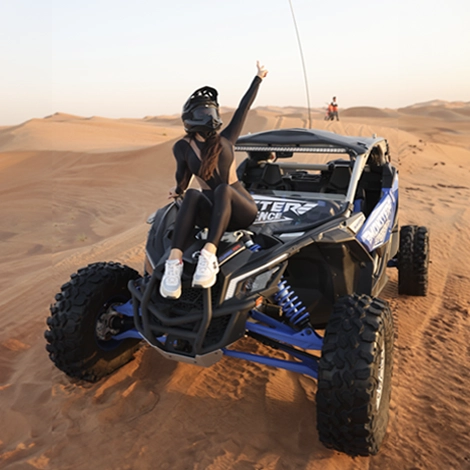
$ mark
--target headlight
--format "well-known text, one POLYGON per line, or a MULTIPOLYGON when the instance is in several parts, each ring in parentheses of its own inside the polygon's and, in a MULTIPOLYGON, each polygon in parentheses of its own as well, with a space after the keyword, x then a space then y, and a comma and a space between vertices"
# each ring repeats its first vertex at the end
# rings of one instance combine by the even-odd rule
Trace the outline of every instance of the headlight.
POLYGON ((242 275, 230 281, 224 300, 228 300, 234 296, 236 292, 240 292, 242 295, 247 296, 251 294, 264 289, 270 282, 273 276, 281 267, 277 266, 269 270, 256 274, 248 273, 242 277, 242 275))

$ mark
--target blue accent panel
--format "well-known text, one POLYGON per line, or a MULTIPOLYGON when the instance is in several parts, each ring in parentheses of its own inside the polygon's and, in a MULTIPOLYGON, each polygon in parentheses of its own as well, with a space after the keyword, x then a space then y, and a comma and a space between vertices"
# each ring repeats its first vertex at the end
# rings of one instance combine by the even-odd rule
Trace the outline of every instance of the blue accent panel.
POLYGON ((382 197, 377 205, 369 216, 357 235, 358 241, 362 243, 370 252, 389 241, 393 227, 398 203, 398 175, 396 175, 393 182, 392 188, 386 188, 382 190, 382 197))
POLYGON ((252 244, 254 245, 249 246, 250 251, 255 252, 259 251, 260 249, 261 251, 261 246, 257 244, 252 244))
POLYGON ((316 379, 318 378, 318 370, 316 361, 312 360, 301 362, 288 361, 270 357, 261 356, 249 353, 227 349, 223 349, 224 355, 232 357, 262 364, 273 367, 285 369, 294 372, 308 375, 316 379))
POLYGON ((126 303, 121 305, 115 306, 113 306, 113 309, 117 312, 121 314, 126 316, 133 317, 133 310, 132 301, 130 300, 126 303))
POLYGON ((252 318, 264 324, 247 321, 246 326, 247 330, 290 345, 304 349, 311 350, 321 350, 323 343, 323 339, 312 328, 307 328, 297 331, 285 324, 283 324, 272 318, 253 309, 251 313, 252 318))
POLYGON ((353 204, 353 213, 356 213, 361 212, 362 209, 363 199, 356 199, 353 204))

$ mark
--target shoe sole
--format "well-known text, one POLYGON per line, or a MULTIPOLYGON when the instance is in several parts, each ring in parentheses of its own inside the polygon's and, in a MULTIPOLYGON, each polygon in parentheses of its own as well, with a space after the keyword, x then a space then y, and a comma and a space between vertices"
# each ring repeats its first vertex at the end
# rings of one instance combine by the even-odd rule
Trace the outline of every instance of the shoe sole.
POLYGON ((161 283, 160 286, 160 290, 159 288, 160 294, 163 298, 164 298, 176 300, 177 298, 178 300, 181 295, 181 286, 176 292, 172 291, 168 291, 164 289, 164 288, 161 283))

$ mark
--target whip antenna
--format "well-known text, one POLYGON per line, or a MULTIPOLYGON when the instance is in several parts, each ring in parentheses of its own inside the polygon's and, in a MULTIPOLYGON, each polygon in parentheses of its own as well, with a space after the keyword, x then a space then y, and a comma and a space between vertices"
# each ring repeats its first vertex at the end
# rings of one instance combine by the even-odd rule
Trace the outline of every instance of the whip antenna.
POLYGON ((295 17, 293 6, 291 0, 289 0, 289 3, 292 14, 294 24, 296 32, 299 47, 301 58, 304 75, 305 86, 306 90, 307 101, 308 117, 308 128, 311 129, 311 115, 310 102, 308 84, 307 76, 304 58, 301 43, 300 37, 295 17))

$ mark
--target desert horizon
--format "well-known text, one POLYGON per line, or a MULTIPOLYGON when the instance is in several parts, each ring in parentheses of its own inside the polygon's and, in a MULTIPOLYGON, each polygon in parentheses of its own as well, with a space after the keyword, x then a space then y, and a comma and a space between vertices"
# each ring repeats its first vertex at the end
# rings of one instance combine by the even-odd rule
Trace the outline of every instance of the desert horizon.
MULTIPOLYGON (((167 192, 174 182, 173 145, 184 133, 179 114, 130 118, 84 117, 60 112, 12 126, 0 126, 0 247, 0 314, 3 321, 0 343, 0 469, 87 469, 91 466, 106 469, 236 470, 431 469, 470 468, 468 441, 470 409, 467 398, 470 352, 470 222, 467 205, 470 195, 470 102, 434 100, 395 109, 366 106, 339 108, 340 121, 324 121, 325 108, 311 109, 312 127, 351 136, 382 136, 388 140, 393 163, 400 169, 400 224, 426 225, 430 230, 431 252, 429 291, 427 298, 397 295, 397 273, 392 268, 382 297, 390 303, 396 325, 394 369, 390 421, 380 452, 375 456, 353 458, 326 448, 319 442, 316 427, 315 395, 316 382, 308 377, 226 357, 209 369, 166 360, 144 343, 131 362, 95 384, 71 380, 49 361, 43 335, 50 306, 61 287, 77 269, 98 261, 117 261, 142 272, 148 215, 167 203, 167 192)), ((307 127, 307 108, 297 107, 257 106, 250 111, 242 134, 282 128, 307 127)), ((261 352, 267 348, 247 338, 242 340, 248 349, 261 352)), ((222 119, 227 125, 234 109, 222 108, 222 119)))
MULTIPOLYGON (((120 117, 116 118, 95 115, 91 116, 82 116, 59 111, 43 117, 32 118, 18 124, 0 126, 0 150, 72 150, 82 149, 93 152, 100 152, 117 149, 124 151, 151 146, 184 134, 180 114, 149 115, 139 118, 120 117), (95 142, 97 147, 93 148, 95 142)), ((424 117, 429 118, 426 123, 438 120, 454 123, 457 128, 443 127, 443 132, 458 134, 458 123, 466 121, 470 115, 470 101, 448 101, 435 99, 429 101, 416 103, 397 108, 383 108, 371 106, 355 106, 347 108, 339 108, 340 116, 350 118, 379 119, 381 123, 391 127, 408 127, 413 117, 424 117)), ((271 117, 277 113, 282 116, 281 122, 275 122, 273 126, 289 127, 289 118, 293 126, 308 127, 309 116, 308 108, 299 106, 257 106, 250 111, 251 116, 264 112, 271 117)), ((321 121, 326 113, 326 106, 310 108, 310 119, 314 122, 321 121)), ((221 115, 225 124, 233 112, 234 108, 221 106, 221 115)), ((257 132, 257 130, 249 130, 246 132, 257 132)))

